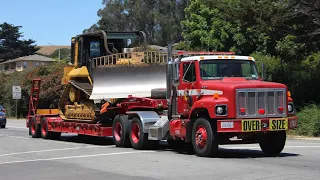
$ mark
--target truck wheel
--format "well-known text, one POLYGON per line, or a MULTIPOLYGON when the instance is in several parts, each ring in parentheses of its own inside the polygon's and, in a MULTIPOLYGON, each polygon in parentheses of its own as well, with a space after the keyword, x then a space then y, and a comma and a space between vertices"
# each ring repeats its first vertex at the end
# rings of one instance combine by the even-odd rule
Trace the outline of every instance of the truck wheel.
POLYGON ((166 99, 166 89, 152 89, 151 92, 151 98, 160 99, 166 99))
POLYGON ((260 147, 265 154, 269 156, 275 156, 279 154, 284 148, 286 140, 286 131, 280 131, 276 132, 268 132, 259 136, 259 143, 260 147))
POLYGON ((40 125, 38 125, 35 119, 36 118, 32 118, 30 122, 29 130, 30 128, 32 138, 39 138, 41 136, 40 131, 40 125))
POLYGON ((131 144, 133 148, 138 150, 145 149, 148 147, 148 134, 143 132, 143 127, 141 121, 137 118, 133 118, 131 122, 129 135, 131 144))
POLYGON ((44 139, 59 139, 61 134, 62 133, 56 132, 52 132, 48 131, 48 122, 46 118, 43 118, 41 122, 41 137, 44 139))
POLYGON ((192 144, 194 149, 197 156, 206 157, 211 157, 216 155, 218 148, 217 132, 212 127, 212 126, 208 120, 202 118, 198 118, 195 122, 192 129, 192 144))
POLYGON ((114 142, 117 147, 130 147, 129 130, 129 125, 130 127, 129 120, 127 119, 119 117, 121 116, 116 116, 113 121, 112 129, 112 133, 113 139, 114 142))

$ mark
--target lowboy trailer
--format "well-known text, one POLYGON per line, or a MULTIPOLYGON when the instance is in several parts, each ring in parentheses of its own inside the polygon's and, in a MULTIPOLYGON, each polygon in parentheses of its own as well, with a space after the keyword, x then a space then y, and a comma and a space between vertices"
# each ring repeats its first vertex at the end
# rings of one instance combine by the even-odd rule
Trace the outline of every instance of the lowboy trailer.
POLYGON ((216 156, 219 144, 246 143, 259 143, 263 152, 269 155, 277 155, 283 150, 286 140, 286 131, 297 128, 298 118, 295 114, 293 100, 287 86, 283 84, 263 81, 264 73, 259 77, 254 57, 239 56, 229 52, 186 52, 180 53, 178 58, 173 59, 170 45, 166 63, 143 63, 120 65, 115 64, 109 65, 104 64, 106 57, 98 57, 93 59, 92 64, 99 60, 99 65, 90 71, 101 76, 93 76, 92 90, 89 99, 94 101, 97 108, 94 121, 85 120, 85 115, 77 113, 72 115, 80 117, 71 119, 66 117, 63 112, 81 112, 81 108, 86 109, 77 103, 72 106, 63 104, 65 109, 37 109, 41 85, 41 79, 34 79, 31 91, 29 112, 26 125, 29 129, 29 134, 34 138, 41 137, 47 139, 59 138, 62 133, 73 133, 101 137, 112 136, 116 147, 131 147, 135 149, 145 149, 159 145, 159 141, 166 140, 170 145, 179 146, 186 144, 191 144, 197 156, 216 156), (110 68, 99 69, 99 66, 110 67, 110 68), (236 137, 236 142, 232 139, 236 137))

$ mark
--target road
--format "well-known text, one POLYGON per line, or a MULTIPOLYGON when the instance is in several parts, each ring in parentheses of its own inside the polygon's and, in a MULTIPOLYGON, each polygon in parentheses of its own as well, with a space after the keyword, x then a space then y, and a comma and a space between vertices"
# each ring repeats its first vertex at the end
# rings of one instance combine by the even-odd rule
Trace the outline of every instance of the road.
POLYGON ((40 179, 45 180, 69 179, 70 180, 93 179, 113 179, 117 180, 126 179, 134 180, 149 179, 172 179, 176 180, 181 179, 185 180, 190 179, 273 179, 281 180, 282 179, 313 179, 320 179, 320 141, 314 140, 288 140, 285 148, 282 154, 278 157, 265 157, 262 153, 258 145, 227 145, 221 146, 218 158, 201 158, 189 153, 179 152, 168 149, 165 145, 159 150, 139 151, 128 148, 116 148, 112 143, 112 139, 108 138, 99 138, 81 139, 74 135, 65 135, 59 140, 53 140, 33 139, 28 136, 28 131, 24 126, 25 121, 21 120, 9 120, 6 129, 0 129, 0 180, 15 180, 19 179, 28 180, 40 179))

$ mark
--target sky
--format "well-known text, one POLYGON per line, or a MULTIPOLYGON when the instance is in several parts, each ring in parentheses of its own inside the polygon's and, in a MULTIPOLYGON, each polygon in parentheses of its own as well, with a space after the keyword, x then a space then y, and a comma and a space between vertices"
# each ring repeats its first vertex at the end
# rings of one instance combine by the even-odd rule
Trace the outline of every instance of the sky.
POLYGON ((18 26, 23 26, 20 30, 23 34, 23 39, 31 39, 35 40, 37 45, 70 45, 71 37, 81 34, 84 29, 88 28, 99 20, 97 13, 98 10, 103 7, 102 0, 0 0, 0 23, 6 22, 18 26))

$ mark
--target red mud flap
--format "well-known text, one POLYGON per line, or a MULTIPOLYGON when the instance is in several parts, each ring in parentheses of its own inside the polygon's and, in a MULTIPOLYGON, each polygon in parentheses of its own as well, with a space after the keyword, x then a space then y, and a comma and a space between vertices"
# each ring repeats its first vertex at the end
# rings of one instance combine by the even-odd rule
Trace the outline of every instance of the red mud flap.
POLYGON ((254 119, 238 119, 218 120, 217 123, 217 131, 220 132, 252 132, 271 131, 288 130, 297 128, 298 121, 298 117, 296 116, 291 116, 293 117, 281 118, 266 118, 258 119, 260 118, 254 119))

